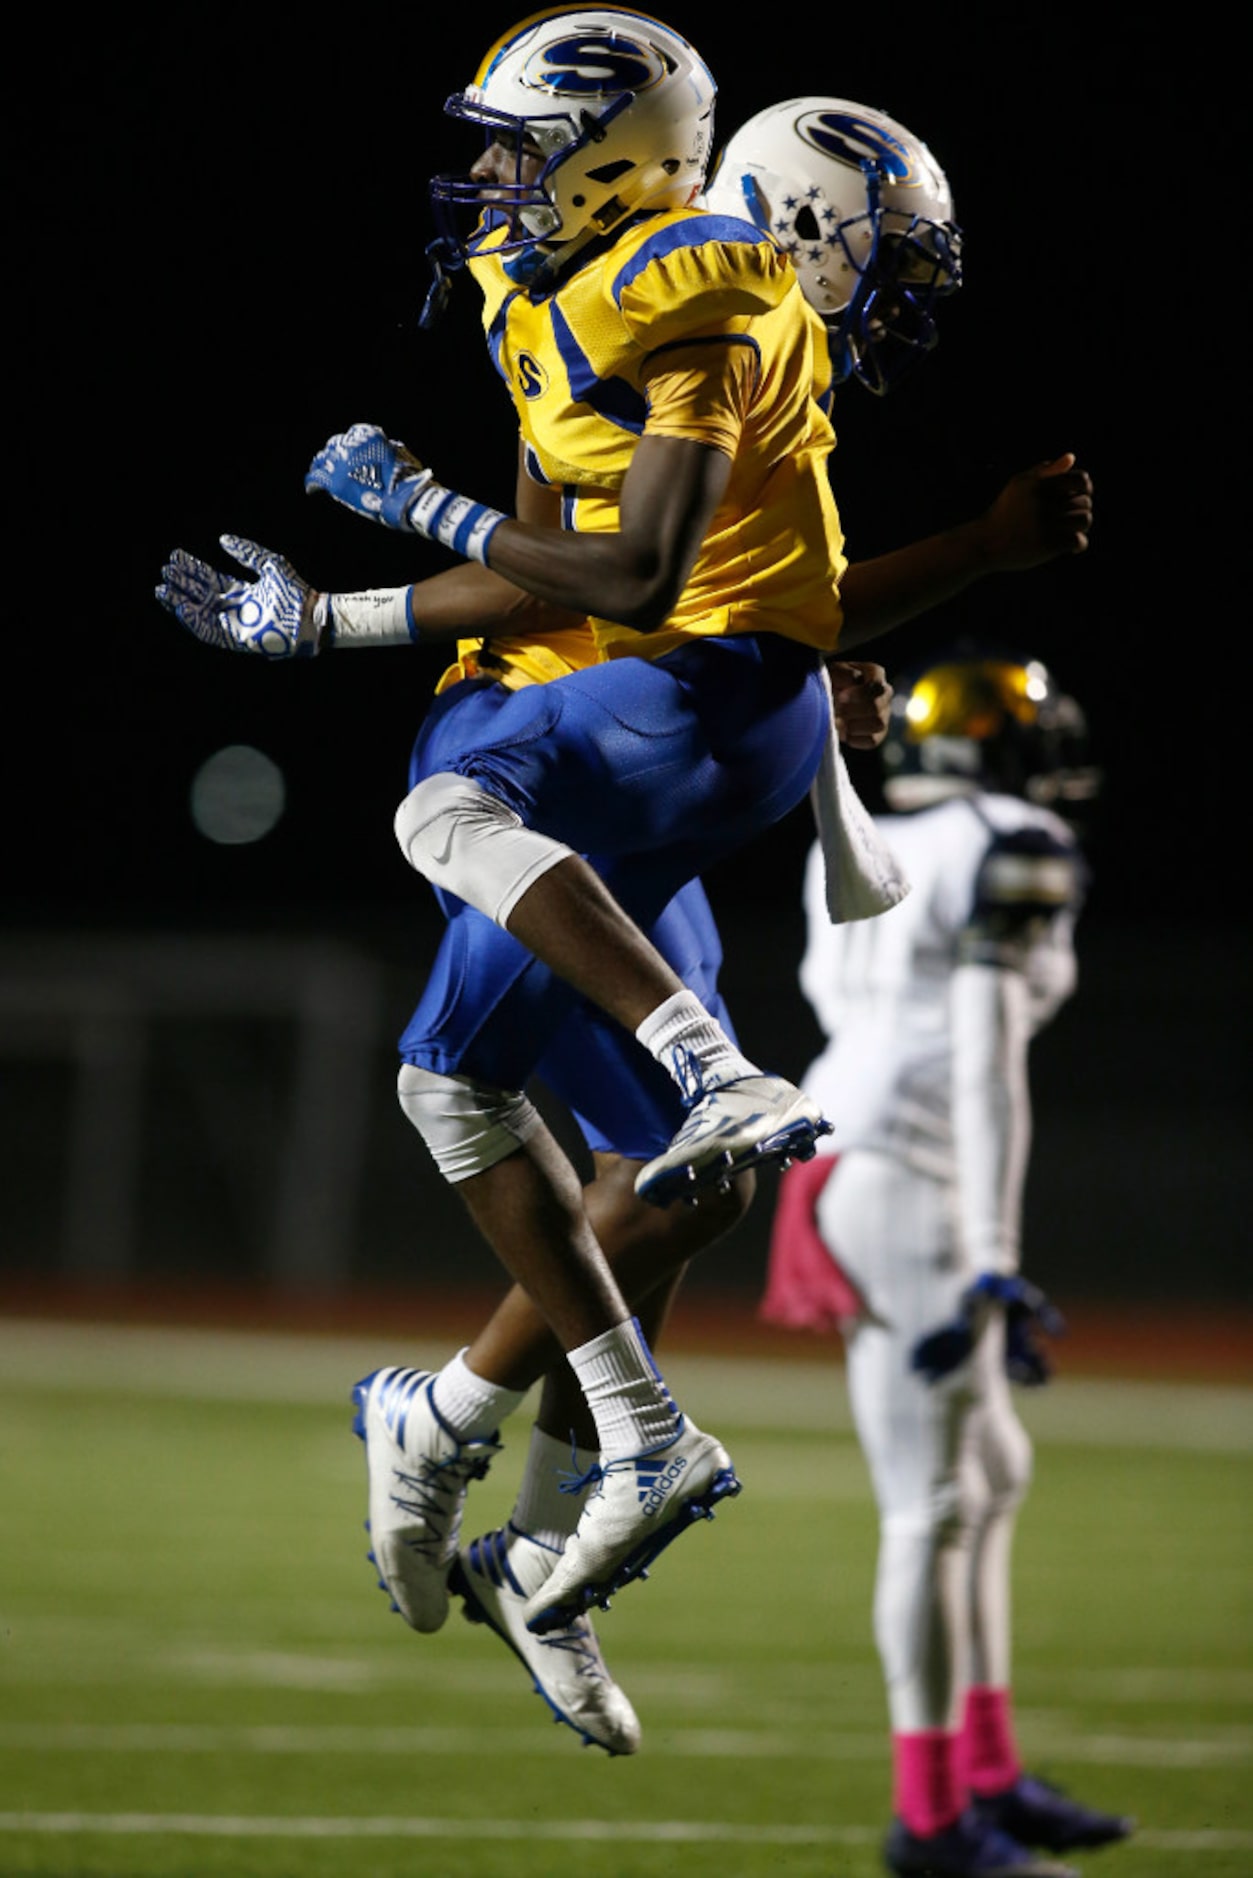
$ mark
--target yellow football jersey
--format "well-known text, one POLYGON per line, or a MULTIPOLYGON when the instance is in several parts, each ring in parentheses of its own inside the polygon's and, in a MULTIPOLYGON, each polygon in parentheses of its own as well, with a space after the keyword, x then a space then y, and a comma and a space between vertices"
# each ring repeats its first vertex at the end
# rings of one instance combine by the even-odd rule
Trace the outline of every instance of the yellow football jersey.
POLYGON ((568 629, 539 638, 493 638, 489 643, 477 638, 457 641, 457 660, 444 671, 436 687, 437 695, 466 677, 492 677, 511 689, 546 682, 601 660, 590 626, 568 629))
POLYGON ((493 670, 515 685, 555 676, 554 662, 569 667, 627 653, 654 658, 695 636, 768 630, 833 652, 841 621, 836 585, 845 565, 842 530, 825 467, 835 436, 818 398, 830 385, 825 338, 784 255, 748 224, 695 209, 643 215, 550 293, 534 296, 513 280, 486 240, 470 267, 484 295, 484 324, 491 355, 510 390, 534 473, 562 490, 564 526, 590 533, 617 529, 619 492, 642 434, 693 438, 732 456, 731 479, 683 594, 664 626, 648 635, 607 620, 591 619, 587 659, 580 657, 579 635, 563 634, 561 646, 495 641, 484 653, 468 642, 440 686, 474 669, 493 670))

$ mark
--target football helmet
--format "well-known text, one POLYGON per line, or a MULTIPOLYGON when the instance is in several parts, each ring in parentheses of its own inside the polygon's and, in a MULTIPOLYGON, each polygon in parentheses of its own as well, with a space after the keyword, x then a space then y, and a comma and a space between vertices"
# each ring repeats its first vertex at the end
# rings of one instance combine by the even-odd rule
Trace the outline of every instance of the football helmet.
POLYGON ((720 155, 703 202, 711 211, 748 219, 791 257, 806 298, 828 328, 835 381, 856 377, 878 396, 887 391, 905 368, 936 345, 935 303, 961 285, 961 241, 946 175, 924 143, 882 111, 837 98, 808 96, 777 104, 752 117, 734 133, 720 155))
POLYGON ((446 261, 463 262, 487 232, 495 254, 522 255, 544 243, 543 261, 554 245, 563 260, 576 245, 608 233, 640 209, 680 208, 692 202, 703 185, 713 146, 714 79, 696 51, 682 35, 642 12, 611 6, 545 10, 512 27, 489 50, 470 86, 446 100, 446 113, 484 129, 488 145, 500 144, 514 153, 513 179, 484 181, 468 175, 438 175, 431 182, 431 197, 446 261))
POLYGON ((1101 777, 1089 761, 1087 722, 1077 700, 1061 690, 1043 662, 1011 652, 960 646, 895 679, 888 730, 881 748, 884 796, 890 808, 907 812, 954 796, 986 791, 1014 795, 1066 814, 1068 805, 1094 797, 1101 777))

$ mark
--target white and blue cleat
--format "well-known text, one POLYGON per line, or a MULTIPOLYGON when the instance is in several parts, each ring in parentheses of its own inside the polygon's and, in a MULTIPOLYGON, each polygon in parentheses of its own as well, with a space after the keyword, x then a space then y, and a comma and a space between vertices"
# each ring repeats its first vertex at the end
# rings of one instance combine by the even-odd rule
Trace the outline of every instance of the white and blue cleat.
POLYGON ((632 1705, 607 1669, 590 1619, 584 1614, 540 1637, 528 1630, 524 1614, 529 1598, 542 1588, 561 1555, 510 1526, 478 1538, 460 1552, 449 1579, 450 1590, 462 1598, 466 1619, 491 1628, 521 1662, 556 1721, 570 1727, 586 1745, 599 1746, 612 1756, 633 1755, 639 1748, 642 1730, 632 1705))
POLYGON ((399 1367, 380 1368, 355 1385, 352 1394, 357 1410, 352 1430, 365 1443, 369 1494, 367 1527, 373 1546, 367 1555, 378 1571, 380 1588, 390 1593, 393 1606, 416 1631, 432 1632, 442 1627, 448 1612, 448 1578, 456 1557, 468 1483, 485 1475, 501 1444, 493 1438, 459 1442, 439 1417, 430 1394, 434 1373, 399 1367))
POLYGON ((541 1636, 568 1626, 594 1606, 608 1609, 611 1596, 646 1572, 662 1551, 698 1520, 713 1518, 716 1505, 742 1491, 729 1455, 719 1442, 685 1417, 676 1436, 660 1448, 598 1464, 590 1476, 591 1488, 577 1527, 548 1579, 526 1604, 525 1619, 529 1631, 541 1636))
POLYGON ((757 1074, 712 1088, 696 1102, 668 1148, 641 1170, 634 1184, 639 1197, 663 1207, 677 1200, 693 1201, 711 1189, 723 1188, 741 1172, 771 1164, 812 1159, 818 1138, 833 1131, 814 1100, 782 1077, 757 1074))

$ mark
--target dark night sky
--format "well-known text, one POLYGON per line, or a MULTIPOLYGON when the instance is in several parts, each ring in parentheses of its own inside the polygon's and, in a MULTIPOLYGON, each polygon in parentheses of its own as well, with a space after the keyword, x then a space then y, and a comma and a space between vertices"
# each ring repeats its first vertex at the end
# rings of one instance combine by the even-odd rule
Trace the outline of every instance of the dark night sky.
MULTIPOLYGON (((191 6, 153 15, 80 17, 14 67, 8 483, 19 504, 7 560, 10 853, 4 917, 17 936, 155 927, 339 933, 382 950, 398 969, 397 1020, 419 988, 413 932, 433 918, 391 836, 411 739, 444 658, 398 649, 271 667, 201 648, 160 609, 151 592, 175 544, 212 558, 224 530, 282 549, 317 586, 390 585, 449 564, 442 550, 389 535, 302 491, 306 463, 329 434, 364 419, 406 439, 450 486, 509 507, 513 418, 482 346, 472 291, 459 295, 438 333, 420 334, 429 174, 467 161, 462 135, 441 111, 511 15, 442 9, 428 32, 419 13, 191 6), (233 742, 259 745, 286 773, 287 813, 264 842, 214 847, 193 831, 188 786, 205 757, 233 742)), ((1090 553, 1021 577, 995 579, 884 644, 889 668, 973 629, 1042 655, 1086 706, 1107 785, 1090 833, 1095 882, 1081 931, 1081 1008, 1040 1045, 1040 1234, 1113 1284, 1137 1285, 1141 1236, 1156 1237, 1162 1283, 1246 1289, 1238 1252, 1247 1208, 1242 849, 1242 690, 1230 647, 1248 617, 1234 387, 1243 381, 1243 303, 1221 217, 1241 214, 1234 113, 1195 49, 1126 10, 903 6, 820 11, 784 1, 751 17, 732 7, 687 6, 673 15, 720 78, 720 134, 768 102, 816 91, 878 105, 924 136, 948 172, 965 237, 966 287, 945 310, 939 351, 885 402, 852 387, 839 400, 833 477, 854 558, 880 552, 978 511, 1015 469, 1073 448, 1097 481, 1097 522, 1090 553)), ((804 1015, 794 983, 800 865, 811 827, 802 809, 750 858, 709 879, 727 942, 726 989, 751 1046, 799 1075, 804 1015)))
MULTIPOLYGON (((190 7, 149 22, 79 28, 45 70, 35 60, 20 139, 18 340, 11 348, 19 421, 10 427, 10 463, 22 505, 8 623, 24 684, 9 696, 41 729, 15 776, 38 836, 9 887, 20 920, 112 912, 121 919, 257 901, 403 895, 410 888, 389 833, 409 738, 442 662, 437 652, 367 654, 273 669, 212 654, 185 638, 151 598, 164 553, 177 543, 211 557, 225 529, 283 549, 317 585, 386 584, 445 565, 444 551, 390 537, 302 492, 304 466, 328 434, 364 417, 407 439, 451 486, 509 505, 512 417, 481 346, 472 291, 459 296, 438 334, 419 334, 430 171, 462 160, 465 144, 439 108, 508 16, 442 17, 437 44, 417 23, 301 10, 299 32, 243 9, 190 7), (208 852, 186 822, 187 782, 204 755, 231 741, 257 742, 285 768, 292 793, 284 823, 257 851, 208 852)), ((1210 437, 1228 395, 1201 377, 1207 361, 1184 327, 1194 170, 1179 160, 1183 131, 1173 114, 1168 161, 1158 134, 1180 84, 1178 48, 1004 7, 863 11, 814 43, 811 7, 770 8, 768 37, 731 25, 732 8, 688 7, 674 15, 720 77, 720 133, 766 102, 814 88, 880 105, 924 135, 948 171, 966 236, 967 286, 946 311, 939 352, 886 402, 851 387, 840 401, 834 477, 853 556, 874 553, 977 510, 1014 468, 1073 447, 1097 479, 1098 522, 1090 554, 1019 579, 999 579, 896 637, 889 664, 969 626, 1011 638, 1044 656, 1086 704, 1109 779, 1102 819, 1101 903, 1121 914, 1162 913, 1164 852, 1190 910, 1223 919, 1224 842, 1210 814, 1226 751, 1205 720, 1234 620, 1234 576, 1224 572, 1237 498, 1210 437)), ((1222 120, 1208 113, 1205 152, 1221 159, 1222 120)))

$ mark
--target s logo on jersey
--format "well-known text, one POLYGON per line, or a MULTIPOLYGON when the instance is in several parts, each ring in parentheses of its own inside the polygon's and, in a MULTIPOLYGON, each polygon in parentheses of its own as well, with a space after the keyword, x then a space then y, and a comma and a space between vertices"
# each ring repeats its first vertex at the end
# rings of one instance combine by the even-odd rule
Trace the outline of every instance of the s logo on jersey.
POLYGON ((825 155, 858 168, 869 158, 894 184, 917 185, 921 179, 906 147, 886 129, 848 112, 818 111, 804 114, 796 122, 795 129, 801 138, 825 155))
POLYGON ((516 365, 516 377, 519 388, 526 400, 533 400, 541 396, 548 388, 548 376, 543 366, 533 354, 524 351, 518 354, 516 365))
POLYGON ((522 83, 532 88, 560 94, 593 97, 646 90, 660 80, 666 68, 654 48, 615 33, 600 35, 594 33, 551 42, 530 56, 523 69, 522 83))

